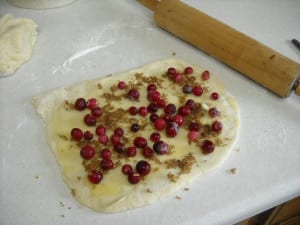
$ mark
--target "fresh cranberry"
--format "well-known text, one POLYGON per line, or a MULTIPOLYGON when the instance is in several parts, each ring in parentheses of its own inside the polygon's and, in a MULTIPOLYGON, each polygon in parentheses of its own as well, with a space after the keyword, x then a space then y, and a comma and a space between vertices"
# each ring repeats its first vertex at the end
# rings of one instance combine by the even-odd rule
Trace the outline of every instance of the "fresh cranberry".
POLYGON ((150 140, 154 142, 155 142, 159 141, 161 137, 160 133, 157 132, 153 132, 150 136, 150 140))
POLYGON ((120 136, 115 134, 113 134, 110 138, 111 143, 114 145, 115 145, 120 142, 120 136))
POLYGON ((90 141, 88 140, 92 140, 94 135, 92 135, 94 134, 89 131, 85 131, 84 134, 84 139, 90 141))
POLYGON ((184 74, 189 75, 187 74, 192 74, 193 72, 193 68, 189 66, 184 69, 184 74))
POLYGON ((132 173, 128 175, 128 180, 131 184, 135 184, 139 183, 141 178, 140 175, 141 174, 136 173, 132 173))
POLYGON ((178 113, 178 114, 182 116, 186 116, 190 114, 191 113, 191 109, 187 106, 181 106, 180 108, 179 106, 178 113))
POLYGON ((212 130, 216 132, 221 132, 221 131, 223 127, 222 123, 219 121, 214 121, 211 126, 212 130))
POLYGON ((178 114, 176 114, 172 119, 178 126, 182 126, 184 122, 184 119, 182 115, 178 114))
POLYGON ((73 128, 71 131, 71 137, 75 140, 80 141, 83 137, 83 131, 81 129, 77 128, 73 128))
POLYGON ((147 158, 151 158, 153 155, 153 150, 148 146, 147 146, 143 148, 142 151, 143 156, 147 158))
POLYGON ((133 173, 133 169, 131 165, 127 164, 124 164, 122 167, 122 172, 126 175, 132 174, 133 173))
POLYGON ((117 86, 117 87, 121 90, 126 88, 126 83, 124 81, 120 81, 117 86))
POLYGON ((201 96, 203 93, 203 88, 202 87, 197 85, 198 86, 194 86, 192 90, 193 94, 196 96, 201 96))
POLYGON ((134 100, 138 100, 140 95, 138 90, 133 88, 129 90, 128 95, 129 99, 134 100))
POLYGON ((114 134, 120 137, 122 137, 124 134, 124 130, 120 127, 119 127, 114 130, 114 134))
POLYGON ((175 73, 173 76, 173 78, 174 82, 179 83, 182 81, 182 75, 179 73, 175 73))
POLYGON ((99 136, 100 135, 105 135, 106 133, 106 128, 102 125, 98 125, 100 126, 96 127, 95 133, 99 136))
POLYGON ((83 98, 78 98, 75 102, 74 106, 76 110, 81 111, 85 109, 86 107, 86 100, 83 98))
POLYGON ((203 72, 201 76, 202 76, 202 80, 207 80, 211 77, 210 76, 209 70, 208 72, 207 70, 203 72))
POLYGON ((168 137, 175 137, 178 133, 178 124, 174 122, 170 122, 172 123, 168 123, 166 127, 166 133, 168 137))
POLYGON ((145 106, 141 106, 138 110, 139 114, 140 115, 144 117, 148 114, 148 111, 146 107, 145 106))
POLYGON ((161 155, 166 154, 169 152, 169 145, 163 141, 157 141, 159 142, 155 142, 153 146, 153 150, 157 153, 161 155))
POLYGON ((139 147, 137 148, 142 148, 146 146, 147 146, 147 140, 143 137, 139 137, 141 136, 137 137, 134 139, 134 146, 139 147))
POLYGON ((211 107, 213 108, 210 108, 208 112, 209 116, 213 118, 219 116, 220 115, 220 111, 215 107, 211 107))
POLYGON ((87 108, 92 109, 97 107, 98 106, 98 102, 96 98, 92 98, 88 100, 87 103, 87 108))
POLYGON ((194 130, 190 130, 188 134, 188 137, 189 141, 196 141, 199 137, 199 132, 194 130))
POLYGON ((100 155, 102 159, 110 159, 112 154, 110 150, 106 148, 105 148, 101 150, 100 155))
POLYGON ((176 106, 174 104, 170 103, 169 105, 168 103, 164 109, 164 112, 167 114, 175 114, 176 112, 176 106))
POLYGON ((108 136, 104 134, 105 135, 99 135, 98 137, 98 141, 102 144, 106 145, 107 144, 109 140, 108 136))
POLYGON ((200 147, 201 147, 203 153, 206 154, 212 153, 214 150, 214 145, 212 141, 209 140, 205 140, 201 143, 200 147))
POLYGON ((91 126, 95 125, 97 121, 97 119, 94 115, 90 114, 86 114, 84 117, 84 121, 86 125, 91 126))
POLYGON ((169 75, 173 75, 177 72, 175 68, 171 67, 169 69, 168 67, 167 74, 169 75))
POLYGON ((151 90, 153 91, 149 91, 147 95, 147 99, 151 102, 158 102, 160 98, 161 95, 160 92, 159 92, 156 90, 151 90))
POLYGON ((191 85, 185 84, 182 88, 183 93, 190 94, 188 93, 192 93, 192 91, 193 87, 191 85))
POLYGON ((149 174, 151 170, 151 166, 148 162, 144 160, 140 160, 136 165, 136 170, 141 176, 145 176, 149 174))
POLYGON ((159 118, 154 122, 154 126, 156 130, 160 131, 164 129, 166 124, 166 122, 163 118, 159 118))
POLYGON ((100 117, 101 116, 103 112, 102 108, 98 107, 96 107, 91 110, 92 115, 94 115, 96 117, 100 117))
POLYGON ((159 108, 164 108, 166 105, 166 101, 163 99, 158 99, 160 100, 156 101, 159 108))
POLYGON ((139 112, 138 111, 137 107, 133 106, 131 106, 128 110, 131 115, 135 115, 139 112))
POLYGON ((99 184, 103 178, 103 175, 100 171, 92 170, 88 176, 89 181, 94 184, 99 184))
POLYGON ((219 94, 216 92, 211 93, 211 96, 210 96, 212 100, 217 100, 219 98, 219 94))
POLYGON ((189 125, 189 130, 192 131, 199 131, 201 127, 201 124, 200 124, 196 122, 191 122, 189 125))
POLYGON ((152 113, 156 113, 157 112, 159 108, 157 103, 153 102, 151 102, 147 107, 148 112, 152 113))
POLYGON ((80 154, 82 157, 83 158, 88 160, 89 159, 93 158, 93 157, 95 154, 95 150, 92 146, 88 145, 87 145, 83 147, 82 146, 80 153, 80 154))
POLYGON ((147 91, 155 91, 157 88, 155 84, 152 83, 147 86, 147 91))
POLYGON ((103 170, 108 170, 113 168, 114 166, 114 164, 112 160, 110 159, 105 159, 101 160, 101 166, 103 170))
POLYGON ((120 142, 119 142, 115 144, 114 145, 114 150, 118 153, 123 153, 125 150, 124 144, 120 142))
POLYGON ((196 106, 196 104, 194 100, 190 99, 188 99, 185 104, 190 110, 194 110, 196 106))
POLYGON ((132 146, 131 146, 127 148, 126 151, 126 155, 129 157, 134 157, 135 156, 137 152, 136 147, 132 146))
POLYGON ((149 118, 151 122, 155 122, 159 117, 157 114, 153 113, 152 113, 149 118))
POLYGON ((172 122, 173 120, 173 118, 171 114, 164 114, 161 118, 165 120, 167 122, 172 122))
POLYGON ((130 128, 131 130, 131 131, 135 132, 139 131, 140 127, 140 125, 135 123, 136 124, 132 124, 130 128))

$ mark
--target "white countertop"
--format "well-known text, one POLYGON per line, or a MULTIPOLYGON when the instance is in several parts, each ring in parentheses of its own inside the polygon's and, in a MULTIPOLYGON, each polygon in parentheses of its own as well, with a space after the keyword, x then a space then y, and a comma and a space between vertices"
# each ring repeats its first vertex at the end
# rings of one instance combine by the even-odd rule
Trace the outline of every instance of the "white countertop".
MULTIPOLYGON (((0 188, 0 223, 4 225, 43 224, 114 224, 133 225, 138 224, 153 225, 194 225, 203 224, 207 225, 232 224, 296 196, 300 195, 300 97, 293 95, 285 99, 281 99, 224 65, 155 26, 151 12, 133 0, 113 1, 79 0, 67 7, 48 10, 26 10, 9 5, 6 1, 0 0, 0 13, 10 13, 18 17, 30 17, 39 25, 38 41, 30 61, 23 66, 12 76, 0 79, 0 155, 1 159, 0 188), (240 137, 236 147, 224 164, 216 171, 198 179, 189 185, 190 190, 177 193, 183 199, 179 200, 173 196, 163 200, 156 204, 117 214, 101 214, 79 205, 72 197, 62 180, 54 157, 46 143, 43 124, 36 114, 30 103, 31 97, 47 90, 80 81, 131 69, 159 59, 171 57, 174 51, 179 58, 198 64, 216 74, 236 98, 241 109, 241 122, 240 137), (237 168, 237 175, 229 173, 230 168, 237 168)), ((300 52, 289 42, 293 38, 300 39, 300 0, 266 0, 262 1, 244 0, 211 0, 207 1, 185 0, 190 4, 213 16, 295 60, 300 62, 300 52)))

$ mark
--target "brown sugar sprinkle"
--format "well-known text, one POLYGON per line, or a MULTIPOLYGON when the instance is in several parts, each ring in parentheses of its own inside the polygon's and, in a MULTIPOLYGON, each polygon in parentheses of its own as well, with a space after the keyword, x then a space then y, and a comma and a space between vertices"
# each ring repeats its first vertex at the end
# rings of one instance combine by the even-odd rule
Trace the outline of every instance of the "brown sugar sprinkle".
POLYGON ((102 96, 105 98, 107 99, 105 100, 112 101, 121 101, 123 98, 124 97, 123 94, 119 95, 115 95, 113 91, 113 93, 109 93, 105 92, 102 96))
POLYGON ((136 73, 135 76, 137 80, 147 84, 154 83, 160 87, 162 86, 160 85, 163 81, 163 79, 159 79, 158 77, 154 76, 144 76, 143 73, 136 73))
POLYGON ((146 190, 147 193, 152 193, 152 190, 148 188, 146 190))
POLYGON ((103 87, 100 82, 99 84, 98 82, 97 87, 98 89, 102 89, 103 87))
POLYGON ((177 176, 169 172, 167 175, 168 178, 170 182, 176 183, 178 178, 179 178, 178 174, 177 176))
POLYGON ((231 168, 230 171, 232 174, 236 174, 237 173, 237 169, 235 168, 231 168))
POLYGON ((180 196, 176 196, 176 199, 181 200, 181 197, 180 196))
POLYGON ((65 100, 64 103, 64 109, 67 111, 73 110, 74 109, 74 105, 72 104, 67 100, 65 100))
POLYGON ((76 189, 73 189, 72 187, 71 192, 72 196, 74 196, 75 198, 76 194, 76 189))
POLYGON ((184 191, 189 191, 189 188, 184 188, 184 191))
POLYGON ((168 169, 173 168, 179 168, 180 170, 179 174, 185 174, 190 173, 192 167, 196 162, 196 160, 192 153, 190 153, 185 156, 184 156, 182 160, 172 159, 165 161, 165 164, 168 169))
POLYGON ((77 180, 81 180, 81 176, 77 176, 77 180))
POLYGON ((58 137, 66 141, 68 140, 68 137, 65 135, 58 134, 58 137))

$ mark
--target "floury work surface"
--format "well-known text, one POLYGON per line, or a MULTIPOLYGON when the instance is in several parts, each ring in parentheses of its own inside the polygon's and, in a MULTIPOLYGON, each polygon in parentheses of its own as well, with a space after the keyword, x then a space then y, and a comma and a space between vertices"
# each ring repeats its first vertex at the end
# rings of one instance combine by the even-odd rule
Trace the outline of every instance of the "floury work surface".
MULTIPOLYGON (((1 183, 0 224, 80 224, 84 223, 127 224, 231 224, 298 195, 300 190, 298 136, 300 124, 300 98, 294 95, 286 99, 281 99, 203 53, 158 28, 154 24, 151 12, 136 2, 130 0, 119 2, 77 1, 66 7, 48 10, 28 10, 14 7, 5 1, 0 0, 0 14, 10 13, 17 17, 25 17, 33 19, 38 25, 38 36, 32 58, 12 76, 0 79, 1 127, 1 183), (153 205, 115 214, 101 214, 79 205, 72 197, 61 178, 59 169, 46 141, 43 126, 31 104, 31 98, 39 93, 78 82, 133 69, 157 60, 172 57, 175 53, 178 57, 209 70, 217 76, 236 99, 240 108, 241 126, 239 139, 236 147, 224 164, 219 169, 189 185, 189 191, 180 190, 177 194, 180 199, 172 197, 153 205), (233 174, 229 171, 235 168, 237 173, 233 174)), ((299 1, 267 1, 258 3, 251 1, 228 1, 220 6, 219 1, 200 2, 191 0, 185 2, 226 23, 295 60, 300 62, 300 53, 290 42, 291 38, 300 38, 298 26, 299 16, 299 1)))

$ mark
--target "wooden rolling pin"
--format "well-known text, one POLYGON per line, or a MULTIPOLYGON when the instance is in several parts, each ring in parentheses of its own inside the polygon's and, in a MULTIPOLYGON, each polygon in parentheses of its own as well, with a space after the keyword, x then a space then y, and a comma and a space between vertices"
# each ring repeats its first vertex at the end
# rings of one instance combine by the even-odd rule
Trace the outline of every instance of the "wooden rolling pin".
POLYGON ((300 96, 300 64, 288 58, 283 55, 236 30, 221 22, 178 0, 137 0, 142 4, 154 11, 154 18, 156 23, 162 28, 193 45, 226 64, 260 84, 278 95, 282 97, 287 97, 293 91, 300 96))

